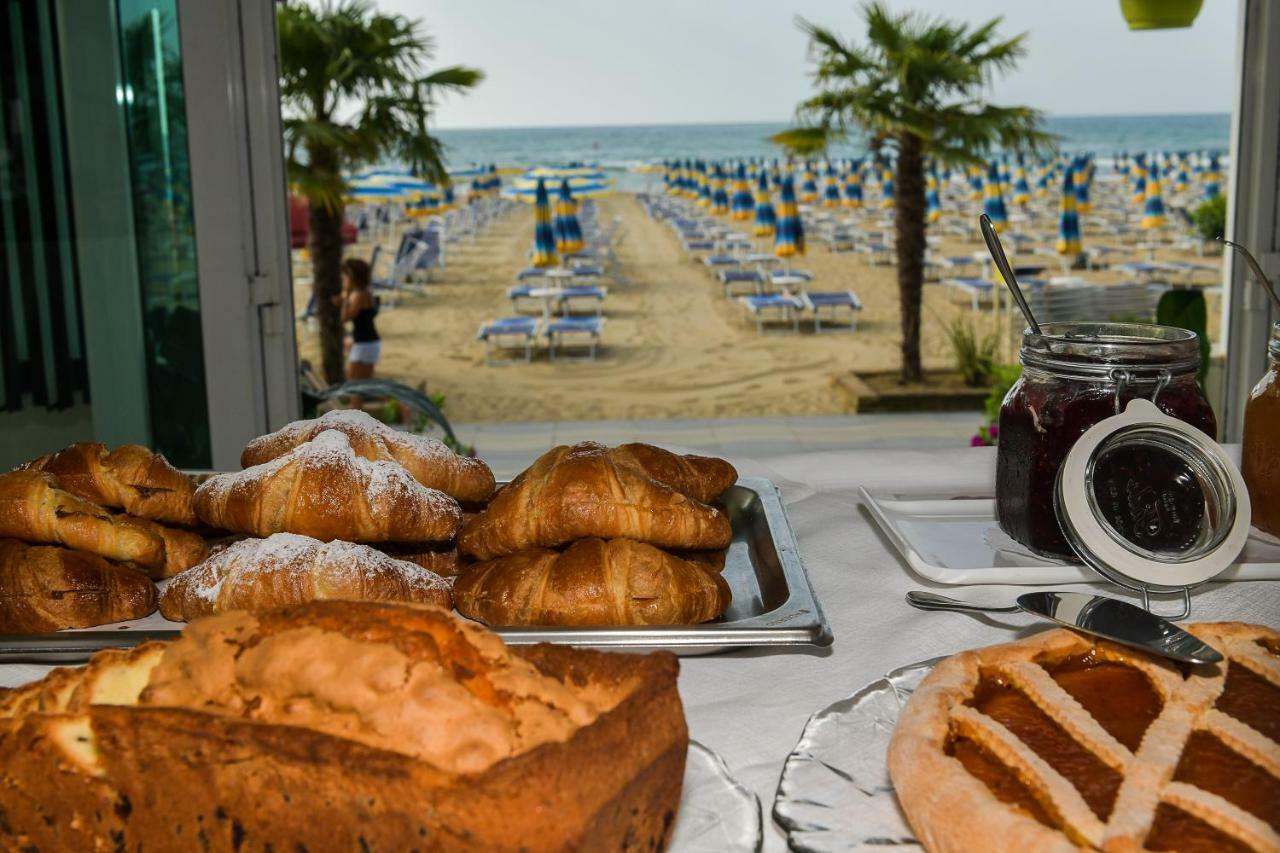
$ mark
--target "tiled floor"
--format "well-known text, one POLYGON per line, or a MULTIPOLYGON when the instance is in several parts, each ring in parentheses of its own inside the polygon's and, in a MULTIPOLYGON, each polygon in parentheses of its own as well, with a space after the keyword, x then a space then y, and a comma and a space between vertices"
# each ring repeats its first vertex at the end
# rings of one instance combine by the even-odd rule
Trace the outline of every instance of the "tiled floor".
POLYGON ((966 446, 976 430, 980 413, 957 413, 870 414, 845 416, 785 417, 700 420, 575 421, 532 423, 482 423, 454 425, 458 439, 473 446, 502 479, 518 473, 543 451, 555 445, 591 440, 609 444, 639 441, 732 457, 761 457, 802 452, 876 448, 923 449, 966 446))

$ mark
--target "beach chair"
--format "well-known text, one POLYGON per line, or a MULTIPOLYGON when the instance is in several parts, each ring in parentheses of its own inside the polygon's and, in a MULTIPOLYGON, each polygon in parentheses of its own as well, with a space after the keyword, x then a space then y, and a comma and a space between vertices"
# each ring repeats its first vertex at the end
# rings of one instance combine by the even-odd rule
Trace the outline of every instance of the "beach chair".
POLYGON ((815 333, 823 333, 823 308, 827 311, 827 331, 856 331, 857 316, 863 306, 857 295, 852 291, 818 292, 810 292, 806 290, 801 292, 800 297, 803 307, 812 315, 815 333), (840 322, 840 315, 847 312, 848 322, 840 322))
POLYGON ((732 298, 739 295, 735 292, 740 285, 746 285, 752 295, 762 294, 765 281, 765 274, 759 270, 731 269, 723 269, 716 272, 716 276, 723 286, 725 298, 732 298))
POLYGON ((797 312, 805 307, 798 297, 785 293, 738 297, 739 301, 754 318, 759 332, 763 335, 771 324, 782 326, 775 331, 799 332, 799 317, 797 312))
POLYGON ((591 285, 587 286, 572 286, 563 288, 558 300, 561 313, 568 315, 573 314, 573 301, 586 301, 590 303, 595 316, 600 317, 603 313, 604 302, 608 294, 607 288, 602 286, 591 285))
POLYGON ((713 254, 701 257, 701 262, 705 265, 714 270, 724 268, 737 267, 741 265, 741 261, 737 256, 729 254, 713 254))
POLYGON ((893 263, 893 247, 886 242, 876 241, 862 244, 856 248, 858 252, 866 255, 869 266, 888 265, 893 263))
POLYGON ((380 276, 377 271, 382 254, 382 247, 375 244, 370 260, 371 283, 375 291, 386 291, 389 297, 383 301, 389 309, 394 307, 401 292, 409 292, 419 295, 426 295, 425 286, 412 283, 412 277, 419 261, 426 253, 428 249, 427 245, 420 241, 413 241, 412 245, 397 259, 393 260, 391 270, 386 276, 380 276))
POLYGON ((523 352, 525 362, 531 361, 541 322, 536 318, 528 317, 507 317, 490 321, 480 326, 476 337, 485 343, 485 365, 492 366, 511 363, 511 359, 493 359, 497 352, 513 353, 523 352))
POLYGON ((953 277, 942 280, 944 285, 961 291, 970 297, 972 309, 976 313, 980 308, 982 299, 993 292, 995 284, 987 279, 975 277, 953 277))
POLYGON ((564 360, 595 361, 605 321, 604 317, 599 316, 581 317, 566 316, 555 319, 547 323, 544 333, 548 340, 548 353, 550 360, 560 359, 564 360), (580 356, 565 356, 564 351, 567 347, 584 347, 587 354, 580 356), (557 357, 558 347, 561 353, 557 357), (581 336, 586 336, 584 341, 581 336))

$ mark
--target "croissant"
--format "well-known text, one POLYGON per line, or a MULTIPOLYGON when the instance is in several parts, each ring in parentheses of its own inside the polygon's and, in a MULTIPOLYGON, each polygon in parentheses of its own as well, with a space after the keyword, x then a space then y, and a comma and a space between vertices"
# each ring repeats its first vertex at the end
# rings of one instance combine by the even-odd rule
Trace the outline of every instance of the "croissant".
POLYGON ((395 461, 371 461, 356 454, 345 433, 330 430, 268 462, 239 472, 213 476, 196 489, 194 500, 197 517, 213 527, 263 537, 279 532, 291 532, 326 541, 338 539, 367 542, 433 542, 451 540, 461 523, 461 509, 455 500, 439 491, 422 486, 395 461))
POLYGON ((56 477, 60 487, 73 494, 103 506, 120 508, 132 515, 174 524, 191 525, 196 522, 191 503, 194 487, 190 479, 175 468, 162 456, 136 444, 123 445, 110 452, 101 442, 83 442, 73 444, 57 453, 32 461, 27 467, 48 472, 56 477))
POLYGON ((469 566, 454 584, 455 605, 462 614, 490 626, 589 626, 694 624, 722 616, 731 599, 729 587, 720 575, 643 543, 619 539, 607 541, 592 538, 578 541, 562 553, 540 548, 469 566))
POLYGON ((167 620, 183 621, 235 609, 260 612, 320 599, 388 601, 434 605, 448 609, 452 604, 448 582, 434 573, 413 564, 391 558, 367 546, 339 541, 325 543, 303 536, 280 533, 265 539, 248 539, 236 542, 195 568, 181 574, 171 581, 160 600, 160 610, 167 620))
POLYGON ((653 479, 703 503, 709 503, 717 499, 737 481, 738 475, 733 465, 722 458, 677 454, 652 445, 641 443, 631 443, 618 446, 611 451, 612 457, 621 464, 631 464, 644 470, 653 479))
POLYGON ((32 545, 13 539, 0 539, 0 634, 40 633, 70 628, 80 628, 139 618, 148 615, 156 609, 156 589, 145 573, 133 565, 112 563, 94 554, 52 546, 32 545))
POLYGON ((148 568, 148 574, 154 580, 169 578, 197 565, 205 560, 209 555, 209 544, 200 534, 191 531, 166 526, 150 520, 141 518, 130 518, 133 522, 158 535, 164 541, 164 558, 162 563, 148 568))
POLYGON ((458 539, 459 552, 482 561, 536 547, 555 547, 583 537, 628 538, 668 548, 710 549, 727 547, 733 535, 730 522, 723 512, 699 502, 658 481, 637 466, 620 462, 613 452, 597 443, 553 448, 499 492, 487 508, 466 523, 458 539))
POLYGON ((0 475, 0 536, 17 538, 28 542, 60 544, 119 561, 134 562, 147 567, 161 566, 165 560, 165 543, 162 537, 127 516, 114 515, 97 505, 58 488, 52 474, 33 470, 18 470, 0 475))
POLYGON ((397 560, 409 562, 444 576, 456 576, 460 569, 459 556, 456 547, 450 544, 424 543, 372 543, 371 547, 397 560))
POLYGON ((481 503, 490 499, 495 487, 494 475, 483 461, 458 455, 438 440, 393 429, 360 410, 332 410, 316 419, 292 422, 276 432, 256 438, 246 446, 241 457, 242 468, 266 463, 327 430, 338 430, 347 436, 355 453, 369 460, 378 461, 393 460, 404 466, 412 476, 425 486, 441 491, 464 503, 481 503))

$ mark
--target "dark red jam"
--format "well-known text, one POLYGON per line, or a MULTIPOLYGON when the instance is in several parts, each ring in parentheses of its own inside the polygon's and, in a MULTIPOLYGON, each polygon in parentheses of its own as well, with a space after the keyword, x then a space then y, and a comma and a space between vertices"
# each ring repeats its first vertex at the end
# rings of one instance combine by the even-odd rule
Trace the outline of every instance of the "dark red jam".
MULTIPOLYGON (((1007 395, 1000 414, 996 493, 997 518, 1001 528, 1015 540, 1041 555, 1072 559, 1073 552, 1058 523, 1054 505, 1056 475, 1073 445, 1089 428, 1116 413, 1116 386, 1103 382, 1024 376, 1007 395)), ((1216 438, 1216 416, 1192 374, 1176 378, 1161 391, 1155 403, 1162 411, 1216 438)), ((1136 543, 1153 551, 1177 547, 1176 533, 1163 529, 1138 538, 1136 543)), ((1127 386, 1119 392, 1122 405, 1137 397, 1150 398, 1155 387, 1150 383, 1127 386)), ((1182 491, 1171 499, 1184 515, 1196 512, 1189 507, 1198 497, 1182 491)), ((1152 460, 1132 460, 1134 466, 1154 464, 1152 460)), ((1176 478, 1176 472, 1165 472, 1161 479, 1176 478)))

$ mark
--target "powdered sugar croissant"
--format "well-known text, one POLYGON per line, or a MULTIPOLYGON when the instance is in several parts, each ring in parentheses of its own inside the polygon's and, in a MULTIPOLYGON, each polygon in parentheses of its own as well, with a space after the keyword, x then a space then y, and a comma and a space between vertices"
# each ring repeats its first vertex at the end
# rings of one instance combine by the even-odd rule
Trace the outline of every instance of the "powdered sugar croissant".
POLYGON ((261 537, 288 531, 326 541, 338 539, 361 542, 434 542, 452 539, 461 522, 461 509, 455 500, 439 491, 423 486, 395 461, 371 461, 355 453, 345 433, 330 430, 268 462, 240 472, 216 475, 197 488, 194 500, 197 516, 210 526, 261 537))
POLYGON ((240 463, 246 468, 267 462, 314 438, 325 430, 336 430, 346 435, 355 453, 369 460, 393 460, 404 466, 421 484, 448 494, 462 502, 477 503, 485 501, 492 495, 495 485, 494 476, 486 464, 478 459, 460 456, 438 440, 393 429, 364 412, 357 410, 333 410, 316 419, 296 421, 275 432, 255 439, 245 446, 240 463))

